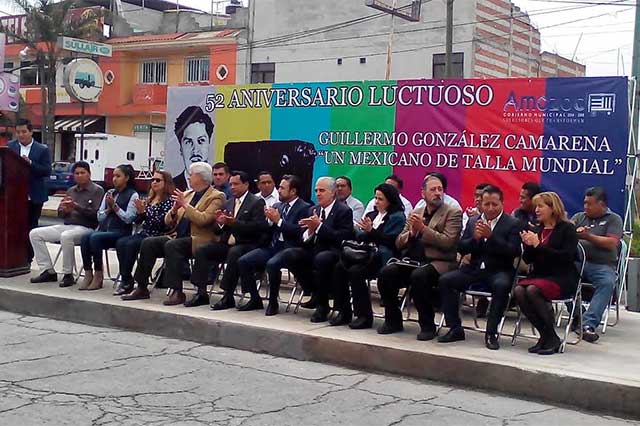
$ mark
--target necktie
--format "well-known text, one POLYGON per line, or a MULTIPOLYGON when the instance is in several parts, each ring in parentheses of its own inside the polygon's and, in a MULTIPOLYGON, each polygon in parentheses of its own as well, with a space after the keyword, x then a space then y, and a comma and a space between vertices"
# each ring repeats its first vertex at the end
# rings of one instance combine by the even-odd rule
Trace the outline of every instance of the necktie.
MULTIPOLYGON (((235 200, 234 210, 233 214, 234 218, 238 216, 237 215, 240 209, 241 204, 241 200, 237 197, 235 200)), ((233 234, 231 234, 229 238, 228 243, 230 245, 234 245, 236 244, 236 240, 233 234)))
MULTIPOLYGON (((282 221, 286 220, 290 207, 289 203, 284 203, 282 207, 282 212, 281 217, 282 221)), ((284 241, 281 230, 279 228, 274 235, 273 243, 274 245, 279 241, 284 241)))
POLYGON ((321 215, 320 217, 323 222, 326 218, 325 214, 325 210, 323 207, 321 210, 321 215))
POLYGON ((282 216, 283 220, 285 219, 289 211, 290 207, 289 203, 284 203, 283 208, 282 216))

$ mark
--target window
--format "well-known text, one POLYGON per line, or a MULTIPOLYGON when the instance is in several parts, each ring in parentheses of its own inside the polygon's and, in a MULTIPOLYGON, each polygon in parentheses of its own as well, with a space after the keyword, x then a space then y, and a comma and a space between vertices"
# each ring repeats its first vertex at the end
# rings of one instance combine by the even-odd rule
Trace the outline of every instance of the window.
POLYGON ((128 152, 127 151, 126 156, 127 161, 134 161, 135 159, 135 153, 133 152, 128 152))
POLYGON ((14 68, 14 63, 12 62, 4 62, 4 71, 7 72, 8 72, 14 68))
POLYGON ((343 61, 343 60, 342 58, 338 58, 337 61, 337 65, 342 65, 343 61))
POLYGON ((209 74, 210 62, 209 58, 190 58, 187 60, 186 73, 186 81, 190 83, 195 82, 209 82, 209 74))
POLYGON ((99 159, 99 150, 95 150, 94 159, 97 160, 99 159))
POLYGON ((275 83, 275 63, 259 63, 257 64, 252 64, 251 71, 251 83, 275 83))
MULTIPOLYGON (((447 78, 445 71, 446 65, 445 58, 446 54, 433 54, 432 77, 435 78, 447 78)), ((452 73, 451 78, 464 78, 464 52, 459 52, 457 53, 452 53, 452 73)))
POLYGON ((366 64, 367 62, 367 61, 366 57, 361 57, 359 60, 360 64, 366 64))
POLYGON ((21 61, 20 64, 20 82, 21 86, 40 85, 43 80, 46 84, 46 79, 42 78, 34 62, 30 61, 21 61))
POLYGON ((141 76, 140 81, 144 84, 166 84, 167 80, 167 62, 164 60, 157 60, 155 61, 148 61, 142 62, 141 67, 141 76))

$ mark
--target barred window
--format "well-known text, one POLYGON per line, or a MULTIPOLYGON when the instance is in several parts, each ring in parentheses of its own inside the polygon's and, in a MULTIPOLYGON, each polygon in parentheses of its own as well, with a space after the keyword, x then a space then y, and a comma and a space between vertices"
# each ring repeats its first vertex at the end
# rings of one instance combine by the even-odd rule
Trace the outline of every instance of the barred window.
POLYGON ((187 78, 186 81, 190 83, 199 82, 208 82, 210 78, 209 71, 210 66, 210 62, 209 58, 190 58, 187 60, 186 73, 187 78))
POLYGON ((154 61, 148 61, 142 62, 141 67, 141 83, 150 84, 166 84, 167 80, 167 62, 164 60, 158 60, 154 61))

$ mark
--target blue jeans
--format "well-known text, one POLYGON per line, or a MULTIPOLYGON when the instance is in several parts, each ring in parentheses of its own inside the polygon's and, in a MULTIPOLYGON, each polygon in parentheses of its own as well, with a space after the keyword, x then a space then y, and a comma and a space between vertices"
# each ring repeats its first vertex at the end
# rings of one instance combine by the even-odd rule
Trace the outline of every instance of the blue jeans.
POLYGON ((583 316, 583 326, 589 326, 596 329, 601 322, 603 314, 611 300, 616 282, 616 276, 614 268, 612 266, 587 262, 584 267, 583 280, 593 285, 594 291, 591 301, 587 310, 583 316))
POLYGON ((80 244, 84 270, 92 270, 92 261, 95 271, 103 271, 103 261, 102 256, 103 250, 116 247, 116 241, 120 238, 124 236, 124 234, 120 232, 113 232, 93 231, 83 236, 80 244))

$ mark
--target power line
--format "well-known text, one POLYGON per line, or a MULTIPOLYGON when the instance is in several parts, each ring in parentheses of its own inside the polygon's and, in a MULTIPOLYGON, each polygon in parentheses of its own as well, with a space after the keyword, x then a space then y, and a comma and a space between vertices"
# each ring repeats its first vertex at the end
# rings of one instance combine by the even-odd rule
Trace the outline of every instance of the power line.
POLYGON ((534 2, 541 2, 555 4, 575 4, 582 5, 605 6, 634 6, 638 5, 635 2, 631 3, 624 3, 612 1, 612 2, 597 1, 591 0, 582 0, 584 1, 576 0, 527 0, 534 2))

